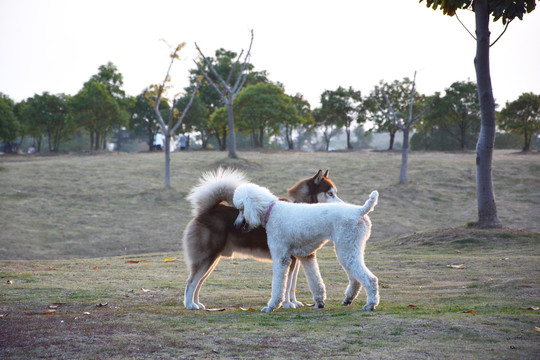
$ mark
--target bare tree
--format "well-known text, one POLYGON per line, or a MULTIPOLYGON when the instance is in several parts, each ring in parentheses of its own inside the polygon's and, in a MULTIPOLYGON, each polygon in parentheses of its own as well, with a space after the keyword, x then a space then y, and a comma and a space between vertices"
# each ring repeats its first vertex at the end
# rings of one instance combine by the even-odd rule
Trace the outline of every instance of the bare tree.
POLYGON ((158 122, 165 138, 165 147, 164 151, 165 155, 165 188, 170 188, 170 142, 171 138, 183 121, 186 114, 189 109, 198 90, 199 82, 196 82, 196 84, 190 99, 187 105, 179 116, 176 106, 177 99, 175 96, 172 100, 172 104, 167 118, 167 122, 166 124, 159 109, 160 103, 163 101, 169 102, 162 97, 167 87, 167 83, 170 82, 170 78, 169 74, 174 61, 174 60, 179 58, 178 53, 185 45, 185 43, 180 43, 170 55, 171 59, 164 81, 159 85, 152 85, 147 95, 148 100, 155 97, 154 110, 158 119, 158 122))
POLYGON ((410 94, 408 118, 403 120, 399 119, 394 110, 383 88, 382 93, 387 103, 389 109, 386 113, 378 103, 379 110, 397 126, 403 133, 402 155, 402 159, 399 180, 399 184, 405 184, 407 181, 407 167, 408 161, 409 139, 410 130, 414 122, 419 118, 427 111, 431 104, 424 108, 418 115, 413 117, 413 108, 415 88, 416 71, 415 71, 410 94))
POLYGON ((231 158, 237 158, 236 147, 236 140, 234 124, 233 109, 233 102, 239 92, 242 88, 246 81, 247 77, 248 62, 253 41, 253 30, 251 30, 251 39, 249 48, 242 63, 240 64, 241 59, 244 51, 242 50, 236 61, 231 68, 226 80, 217 72, 212 64, 205 56, 197 44, 195 43, 197 49, 203 60, 217 80, 218 81, 214 81, 203 68, 200 62, 195 62, 199 70, 207 81, 211 84, 221 97, 227 108, 228 125, 229 133, 229 152, 228 156, 231 158), (233 80, 233 74, 239 69, 238 76, 234 82, 233 80))

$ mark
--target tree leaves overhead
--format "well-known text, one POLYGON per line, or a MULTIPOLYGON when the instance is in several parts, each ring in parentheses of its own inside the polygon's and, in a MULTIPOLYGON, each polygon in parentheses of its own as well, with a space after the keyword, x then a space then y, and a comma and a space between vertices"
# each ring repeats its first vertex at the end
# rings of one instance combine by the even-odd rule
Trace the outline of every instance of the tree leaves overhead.
MULTIPOLYGON (((494 21, 502 18, 503 25, 517 17, 522 20, 525 13, 530 13, 536 8, 536 0, 489 0, 488 3, 489 9, 489 13, 492 14, 494 21)), ((444 15, 455 16, 456 10, 463 9, 474 10, 474 0, 426 0, 426 6, 436 10, 439 8, 442 10, 444 15)), ((420 3, 425 0, 419 0, 420 3)))

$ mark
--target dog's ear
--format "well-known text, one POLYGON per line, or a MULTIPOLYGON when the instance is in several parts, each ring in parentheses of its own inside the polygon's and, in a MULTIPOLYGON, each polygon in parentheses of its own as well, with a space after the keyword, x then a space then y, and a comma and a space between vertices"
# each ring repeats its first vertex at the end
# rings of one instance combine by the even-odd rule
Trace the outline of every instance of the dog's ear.
POLYGON ((319 170, 316 174, 312 179, 315 185, 319 185, 321 183, 322 179, 322 171, 320 168, 319 170))
POLYGON ((261 212, 258 206, 258 201, 250 197, 246 197, 243 202, 244 208, 243 207, 244 220, 253 228, 257 227, 261 225, 261 216, 261 212))
POLYGON ((324 172, 323 177, 328 177, 329 173, 329 172, 328 168, 325 173, 324 172))

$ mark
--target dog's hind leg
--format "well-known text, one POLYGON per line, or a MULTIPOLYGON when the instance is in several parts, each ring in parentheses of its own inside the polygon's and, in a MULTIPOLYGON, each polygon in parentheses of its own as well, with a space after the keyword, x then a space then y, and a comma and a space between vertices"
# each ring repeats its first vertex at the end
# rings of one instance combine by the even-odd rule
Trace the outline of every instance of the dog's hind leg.
POLYGON ((365 265, 362 258, 359 255, 351 256, 351 249, 341 249, 336 246, 336 251, 339 261, 349 275, 353 277, 363 285, 366 290, 367 296, 367 303, 362 309, 366 311, 372 311, 379 303, 378 280, 365 265))
POLYGON ((281 306, 285 309, 294 309, 298 307, 302 307, 303 305, 302 303, 296 300, 296 296, 295 292, 296 288, 296 281, 298 273, 299 266, 299 262, 296 257, 291 257, 291 263, 289 267, 287 282, 287 289, 285 295, 285 299, 281 306))
POLYGON ((320 273, 315 253, 300 259, 306 276, 308 281, 308 284, 313 295, 313 298, 315 302, 315 308, 324 308, 324 302, 326 299, 326 291, 325 286, 320 273))
POLYGON ((199 300, 199 293, 203 283, 213 270, 217 264, 219 260, 219 255, 218 257, 208 258, 191 267, 191 272, 188 278, 186 287, 185 291, 184 302, 185 307, 190 310, 204 309, 205 307, 199 300))
POLYGON ((361 283, 350 273, 348 271, 347 274, 349 279, 349 283, 345 293, 346 296, 342 303, 342 305, 347 306, 351 304, 358 295, 362 287, 361 283))

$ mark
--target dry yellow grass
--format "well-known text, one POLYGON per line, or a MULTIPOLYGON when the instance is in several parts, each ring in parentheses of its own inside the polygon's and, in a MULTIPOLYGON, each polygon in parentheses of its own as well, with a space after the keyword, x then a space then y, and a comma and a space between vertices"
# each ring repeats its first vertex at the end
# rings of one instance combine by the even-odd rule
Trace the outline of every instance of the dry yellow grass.
MULTIPOLYGON (((476 219, 474 153, 411 153, 408 185, 397 185, 399 154, 383 152, 328 153, 241 153, 242 161, 227 160, 221 152, 173 153, 172 190, 162 190, 162 154, 70 156, 39 158, 4 158, 0 160, 0 338, 0 358, 139 359, 310 359, 431 359, 538 358, 539 312, 533 306, 540 306, 540 220, 540 163, 538 155, 523 155, 510 152, 496 152, 494 164, 495 188, 500 217, 507 229, 477 230, 463 225, 476 219), (373 234, 366 251, 366 264, 381 280, 381 304, 374 313, 363 312, 364 293, 349 307, 340 306, 347 280, 330 245, 319 250, 318 258, 329 296, 325 309, 279 310, 270 315, 259 312, 270 296, 271 265, 250 260, 223 259, 202 288, 202 301, 210 307, 226 309, 220 312, 186 311, 181 303, 187 274, 179 241, 190 212, 184 197, 202 172, 221 164, 232 164, 244 168, 250 178, 281 195, 298 179, 311 175, 320 168, 328 168, 343 200, 361 203, 372 189, 379 189, 382 198, 372 215, 373 234), (463 264, 465 269, 453 269, 446 266, 463 264), (163 262, 167 257, 175 257, 177 261, 163 262), (245 312, 238 307, 256 309, 245 312)), ((304 275, 299 276, 298 299, 311 302, 304 275)))
MULTIPOLYGON (((377 241, 422 230, 459 226, 477 219, 476 210, 474 153, 411 153, 409 168, 409 184, 397 185, 400 159, 400 153, 363 151, 350 153, 240 152, 241 160, 227 160, 224 152, 185 152, 172 154, 172 190, 163 190, 163 154, 151 153, 131 155, 69 156, 0 159, 0 216, 1 222, 0 259, 45 259, 91 257, 165 251, 179 251, 182 232, 190 217, 190 207, 184 198, 203 171, 212 169, 219 165, 229 165, 243 168, 252 181, 268 187, 280 196, 299 179, 312 175, 320 168, 328 169, 342 199, 361 204, 373 189, 379 189, 380 201, 373 215, 374 230, 371 241, 377 241)), ((540 232, 540 156, 496 151, 494 163, 495 193, 501 220, 505 226, 540 232)))

